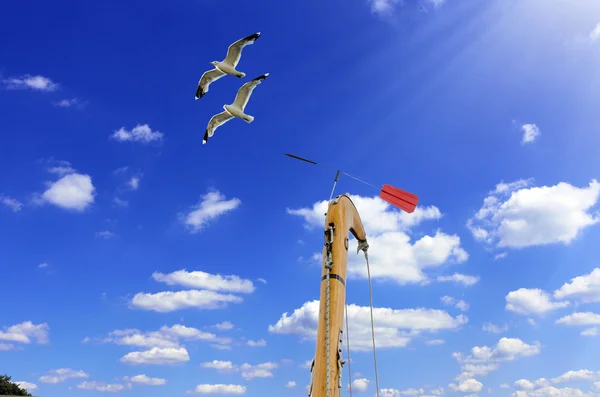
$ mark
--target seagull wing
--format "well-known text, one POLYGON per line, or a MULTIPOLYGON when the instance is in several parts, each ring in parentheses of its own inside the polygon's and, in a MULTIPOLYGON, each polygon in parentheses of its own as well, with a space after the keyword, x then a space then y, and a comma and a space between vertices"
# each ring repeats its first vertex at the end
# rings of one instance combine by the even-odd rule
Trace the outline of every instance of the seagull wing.
POLYGON ((228 64, 235 68, 240 61, 242 49, 247 45, 252 44, 259 38, 261 33, 259 32, 243 38, 235 42, 228 47, 227 55, 223 62, 228 64))
POLYGON ((207 93, 209 89, 209 85, 213 82, 219 79, 226 74, 216 68, 205 72, 201 77, 198 83, 195 98, 196 100, 203 97, 207 93))
POLYGON ((203 144, 207 143, 208 138, 213 136, 215 131, 217 128, 233 118, 234 117, 225 111, 217 114, 212 117, 209 122, 207 126, 203 140, 203 144))
POLYGON ((240 108, 243 112, 255 87, 261 83, 265 79, 268 77, 269 73, 266 73, 246 83, 240 87, 233 103, 233 106, 240 108))

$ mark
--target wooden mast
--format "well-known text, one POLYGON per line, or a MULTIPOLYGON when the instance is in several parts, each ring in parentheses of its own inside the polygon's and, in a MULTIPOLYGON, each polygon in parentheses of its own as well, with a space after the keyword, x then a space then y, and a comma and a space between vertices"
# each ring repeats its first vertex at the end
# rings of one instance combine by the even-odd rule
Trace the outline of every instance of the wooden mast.
POLYGON ((320 305, 315 357, 311 366, 312 378, 309 397, 339 397, 342 385, 341 378, 341 371, 343 363, 341 354, 343 337, 344 312, 346 301, 346 284, 349 231, 359 241, 359 250, 364 250, 368 248, 365 231, 359 214, 349 195, 345 194, 337 197, 329 203, 324 227, 325 239, 322 264, 323 264, 320 290, 320 305), (329 282, 329 291, 326 290, 329 282))

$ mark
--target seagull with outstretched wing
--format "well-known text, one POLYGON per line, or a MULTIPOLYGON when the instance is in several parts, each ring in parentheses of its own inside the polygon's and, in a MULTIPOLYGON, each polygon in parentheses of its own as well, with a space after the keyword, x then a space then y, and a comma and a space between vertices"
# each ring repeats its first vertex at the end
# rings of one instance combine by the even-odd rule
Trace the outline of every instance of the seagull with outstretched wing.
POLYGON ((253 116, 249 115, 244 112, 247 104, 253 91, 257 85, 261 84, 262 80, 266 79, 270 75, 267 73, 247 82, 239 89, 234 101, 231 105, 223 105, 224 111, 213 116, 210 120, 207 126, 203 139, 203 144, 207 143, 209 137, 213 136, 216 129, 231 119, 236 117, 242 119, 248 123, 250 123, 254 120, 253 116))
POLYGON ((203 97, 208 92, 210 84, 227 74, 241 78, 245 77, 245 73, 235 70, 240 60, 242 51, 245 46, 252 44, 260 37, 261 33, 258 32, 238 40, 229 46, 226 57, 223 61, 213 61, 209 63, 215 66, 215 68, 204 73, 199 80, 195 97, 196 100, 203 97))

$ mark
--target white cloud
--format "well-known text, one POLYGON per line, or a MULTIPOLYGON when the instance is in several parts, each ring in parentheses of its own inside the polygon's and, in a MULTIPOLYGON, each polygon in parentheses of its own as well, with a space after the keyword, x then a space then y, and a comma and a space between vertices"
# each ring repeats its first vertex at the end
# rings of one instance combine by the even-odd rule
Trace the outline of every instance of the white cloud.
POLYGON ((535 386, 533 383, 528 380, 524 379, 520 379, 515 382, 515 387, 521 390, 533 390, 535 386))
POLYGON ((192 391, 188 391, 187 394, 197 393, 198 394, 227 394, 240 395, 245 394, 247 388, 246 386, 230 384, 200 384, 192 391))
POLYGON ((592 40, 596 40, 600 39, 600 24, 599 22, 591 32, 590 31, 589 38, 592 40))
POLYGON ((141 177, 142 176, 132 176, 127 183, 128 186, 133 190, 138 190, 141 177))
POLYGON ((368 379, 364 378, 357 378, 352 381, 352 387, 353 391, 359 392, 363 392, 366 391, 370 382, 368 379))
POLYGON ((207 368, 215 369, 221 372, 240 372, 241 376, 246 380, 251 380, 255 378, 264 378, 273 377, 273 370, 279 367, 279 363, 267 362, 254 365, 246 363, 238 366, 229 361, 224 361, 214 360, 211 362, 206 362, 201 364, 202 367, 207 368))
POLYGON ((449 386, 452 390, 461 392, 466 393, 477 393, 481 391, 483 384, 475 379, 467 379, 456 385, 451 383, 449 386))
POLYGON ((520 248, 532 246, 552 244, 569 244, 586 228, 597 223, 599 219, 598 214, 590 212, 597 203, 600 193, 600 183, 593 179, 587 187, 580 188, 561 182, 554 186, 530 187, 523 187, 524 184, 529 184, 531 180, 521 180, 510 184, 501 183, 485 200, 482 207, 466 224, 476 239, 499 247, 520 248))
POLYGON ((599 328, 595 327, 591 327, 593 328, 588 328, 582 331, 581 331, 580 335, 583 336, 598 336, 599 334, 599 328))
POLYGON ((408 389, 402 390, 387 388, 385 389, 381 389, 379 395, 381 397, 390 397, 413 396, 420 396, 425 397, 427 396, 422 396, 425 392, 423 388, 417 389, 412 388, 408 389))
POLYGON ((445 343, 445 340, 441 339, 433 339, 425 342, 425 344, 429 345, 430 346, 435 346, 440 345, 445 343))
POLYGON ((102 392, 119 392, 132 387, 130 385, 114 384, 109 384, 102 382, 90 381, 92 382, 85 381, 77 385, 77 388, 84 390, 94 390, 102 392))
POLYGON ((248 340, 247 343, 247 345, 251 347, 265 347, 266 345, 266 341, 263 339, 261 339, 256 341, 252 340, 248 340))
POLYGON ((44 262, 40 264, 39 263, 38 268, 45 268, 49 266, 49 264, 45 262, 44 262))
POLYGON ((551 379, 552 383, 561 383, 581 381, 592 381, 600 379, 600 371, 593 371, 585 369, 575 371, 571 370, 563 374, 558 377, 551 379))
POLYGON ((99 231, 101 232, 96 232, 96 237, 99 237, 104 239, 108 239, 118 236, 114 233, 109 231, 99 231))
POLYGON ((70 368, 59 368, 61 369, 51 370, 45 375, 40 377, 39 380, 44 383, 55 384, 63 382, 69 379, 86 378, 90 375, 81 370, 74 370, 70 368))
POLYGON ((133 365, 142 364, 167 365, 171 365, 186 362, 190 359, 187 351, 184 347, 174 348, 165 348, 153 347, 152 349, 144 351, 137 351, 131 352, 122 357, 120 361, 124 363, 133 365))
POLYGON ((481 377, 485 376, 499 368, 499 365, 494 363, 482 364, 471 364, 468 363, 461 365, 461 373, 455 379, 460 382, 477 377, 481 377))
POLYGON ((230 330, 234 328, 234 324, 228 321, 224 321, 215 325, 216 328, 220 330, 230 330))
POLYGON ((508 326, 507 325, 499 326, 493 324, 488 322, 489 323, 484 323, 482 327, 482 330, 492 333, 502 333, 507 331, 508 330, 508 326))
POLYGON ((390 14, 401 0, 369 0, 371 5, 371 12, 376 14, 385 15, 390 14))
POLYGON ((462 284, 466 286, 471 286, 477 283, 480 279, 479 277, 475 276, 466 275, 458 273, 451 274, 453 275, 448 275, 438 276, 437 279, 438 282, 451 282, 458 283, 462 284))
POLYGON ((233 365, 234 364, 230 361, 226 361, 214 360, 211 362, 206 362, 201 364, 202 367, 207 368, 216 369, 216 370, 225 372, 230 371, 236 371, 237 367, 233 365))
POLYGON ((120 199, 121 198, 115 197, 113 200, 113 202, 116 206, 121 207, 127 207, 129 203, 128 201, 120 199))
POLYGON ((58 180, 52 183, 48 183, 48 189, 42 193, 42 200, 59 207, 72 210, 82 211, 94 202, 95 188, 92 183, 91 177, 86 174, 71 173, 63 176, 58 180))
POLYGON ((522 143, 531 143, 535 141, 541 134, 540 130, 538 126, 534 124, 524 124, 521 128, 523 132, 522 143))
MULTIPOLYGON (((388 308, 374 308, 375 337, 378 348, 384 348, 405 347, 416 334, 429 331, 434 332, 446 329, 457 329, 468 322, 467 316, 461 315, 454 318, 443 310, 427 309, 421 308, 396 310, 388 308)), ((306 302, 302 307, 296 309, 290 316, 286 311, 276 324, 268 326, 269 332, 279 334, 297 334, 303 339, 315 340, 316 336, 319 311, 319 300, 306 302)), ((369 307, 350 304, 348 309, 350 344, 354 351, 366 351, 372 348, 371 339, 369 307)))
POLYGON ((510 338, 502 337, 494 348, 486 346, 476 346, 471 349, 471 355, 466 357, 461 353, 453 353, 453 356, 461 363, 485 363, 492 362, 511 361, 518 358, 531 356, 539 354, 541 350, 541 344, 537 341, 532 344, 528 344, 517 338, 510 338))
POLYGON ((49 328, 47 323, 35 325, 30 320, 22 323, 7 327, 4 327, 4 331, 0 331, 0 341, 6 341, 27 344, 29 344, 33 341, 38 344, 45 344, 49 342, 49 328))
POLYGON ((30 393, 35 390, 39 387, 35 384, 29 382, 23 381, 19 381, 17 382, 13 382, 16 383, 20 388, 24 389, 30 393))
POLYGON ((286 383, 285 387, 288 388, 295 388, 297 385, 295 381, 290 381, 286 383))
POLYGON ((585 392, 576 388, 556 388, 552 386, 547 386, 535 390, 529 391, 517 391, 512 395, 515 397, 597 397, 597 393, 585 392))
POLYGON ((159 312, 169 312, 189 308, 204 309, 208 310, 225 308, 230 303, 239 303, 243 302, 243 298, 232 294, 223 294, 212 291, 202 290, 185 290, 174 292, 168 291, 151 294, 141 292, 136 294, 131 301, 130 306, 134 308, 159 312))
POLYGON ((556 324, 560 324, 574 326, 579 326, 600 325, 600 314, 589 312, 576 312, 569 315, 563 317, 556 320, 556 324))
POLYGON ((567 302, 552 302, 549 294, 540 289, 533 289, 521 288, 517 290, 509 292, 505 297, 506 303, 505 309, 523 315, 535 314, 540 315, 562 308, 568 307, 571 303, 567 302))
POLYGON ((578 299, 585 303, 600 302, 600 268, 595 268, 593 271, 586 275, 573 278, 570 283, 565 283, 562 287, 552 293, 556 299, 563 299, 567 298, 578 299))
POLYGON ((54 83, 49 78, 38 75, 34 76, 28 74, 19 77, 15 77, 3 80, 4 85, 8 89, 30 89, 40 91, 44 91, 48 92, 58 90, 58 84, 54 83))
POLYGON ((55 165, 48 168, 47 170, 49 173, 56 174, 59 176, 63 176, 67 174, 75 173, 76 171, 71 165, 71 163, 67 161, 59 161, 51 159, 50 162, 55 165))
MULTIPOLYGON (((378 197, 364 197, 351 195, 351 199, 360 213, 370 247, 371 276, 376 279, 392 280, 400 284, 417 283, 424 283, 429 280, 423 270, 440 267, 445 264, 465 262, 469 256, 461 246, 458 235, 448 235, 439 230, 432 236, 426 235, 413 242, 408 233, 410 228, 418 225, 424 221, 438 219, 443 215, 435 206, 419 207, 411 214, 400 212, 378 197)), ((311 208, 287 209, 287 213, 303 217, 308 228, 323 227, 328 201, 321 201, 313 204, 311 208)), ((348 255, 348 277, 366 278, 367 274, 363 258, 358 255, 348 255)), ((349 252, 356 252, 357 242, 355 238, 349 241, 349 252)))
POLYGON ((142 332, 136 329, 116 330, 111 332, 108 337, 103 340, 103 342, 111 342, 119 345, 143 347, 146 348, 175 348, 180 347, 180 340, 191 341, 219 341, 219 338, 214 334, 202 331, 192 327, 188 327, 180 324, 176 324, 170 327, 164 325, 158 331, 142 332))
POLYGON ((164 134, 158 131, 154 131, 150 128, 148 124, 142 125, 138 124, 131 130, 127 130, 123 127, 113 133, 110 138, 120 142, 128 141, 148 143, 154 141, 159 141, 163 139, 164 134))
POLYGON ((159 386, 164 385, 167 383, 167 379, 147 377, 149 376, 144 374, 140 374, 132 377, 125 377, 124 380, 127 381, 139 384, 142 384, 152 386, 159 386))
POLYGON ((241 376, 246 380, 250 380, 256 378, 262 378, 273 377, 272 370, 278 368, 278 364, 271 362, 268 362, 259 364, 255 365, 251 365, 246 363, 240 366, 241 376))
POLYGON ((239 207, 241 200, 237 198, 226 200, 224 195, 217 191, 212 191, 200 197, 202 198, 197 205, 193 206, 191 211, 181 217, 183 222, 190 231, 192 233, 196 233, 206 227, 210 222, 215 220, 219 217, 239 207))
POLYGON ((469 307, 469 304, 463 300, 456 300, 455 298, 448 296, 444 296, 440 298, 440 299, 443 304, 448 306, 452 306, 461 310, 462 311, 468 311, 469 307))
POLYGON ((444 4, 445 4, 446 0, 428 0, 435 8, 439 8, 440 7, 444 4))
POLYGON ((55 106, 62 108, 67 108, 76 107, 80 109, 84 108, 87 104, 87 101, 81 101, 80 99, 76 98, 72 98, 70 99, 63 99, 59 101, 54 103, 55 106))
POLYGON ((188 272, 185 268, 168 274, 158 272, 152 273, 152 278, 156 281, 165 283, 170 286, 177 285, 185 287, 196 288, 214 291, 238 293, 252 293, 255 289, 253 282, 247 279, 243 279, 236 275, 228 275, 224 276, 219 274, 212 274, 201 271, 196 271, 188 272))
POLYGON ((11 197, 1 194, 0 195, 0 203, 6 206, 12 210, 14 212, 18 212, 22 209, 23 205, 20 201, 11 197))

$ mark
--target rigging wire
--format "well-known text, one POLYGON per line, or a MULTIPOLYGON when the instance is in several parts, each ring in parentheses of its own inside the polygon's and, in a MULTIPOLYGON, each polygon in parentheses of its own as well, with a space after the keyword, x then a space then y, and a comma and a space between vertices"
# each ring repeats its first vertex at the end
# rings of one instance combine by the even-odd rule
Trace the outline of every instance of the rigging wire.
POLYGON ((350 342, 349 335, 348 314, 347 295, 346 293, 345 312, 346 331, 347 345, 348 367, 349 389, 349 393, 350 397, 352 397, 353 393, 352 392, 352 382, 351 367, 350 360, 351 362, 350 353, 350 342))
POLYGON ((377 365, 376 351, 374 330, 373 309, 372 286, 371 280, 370 269, 369 261, 366 249, 364 252, 366 260, 368 276, 369 289, 370 307, 371 327, 373 350, 374 360, 374 364, 376 387, 376 396, 379 397, 379 387, 377 365))

